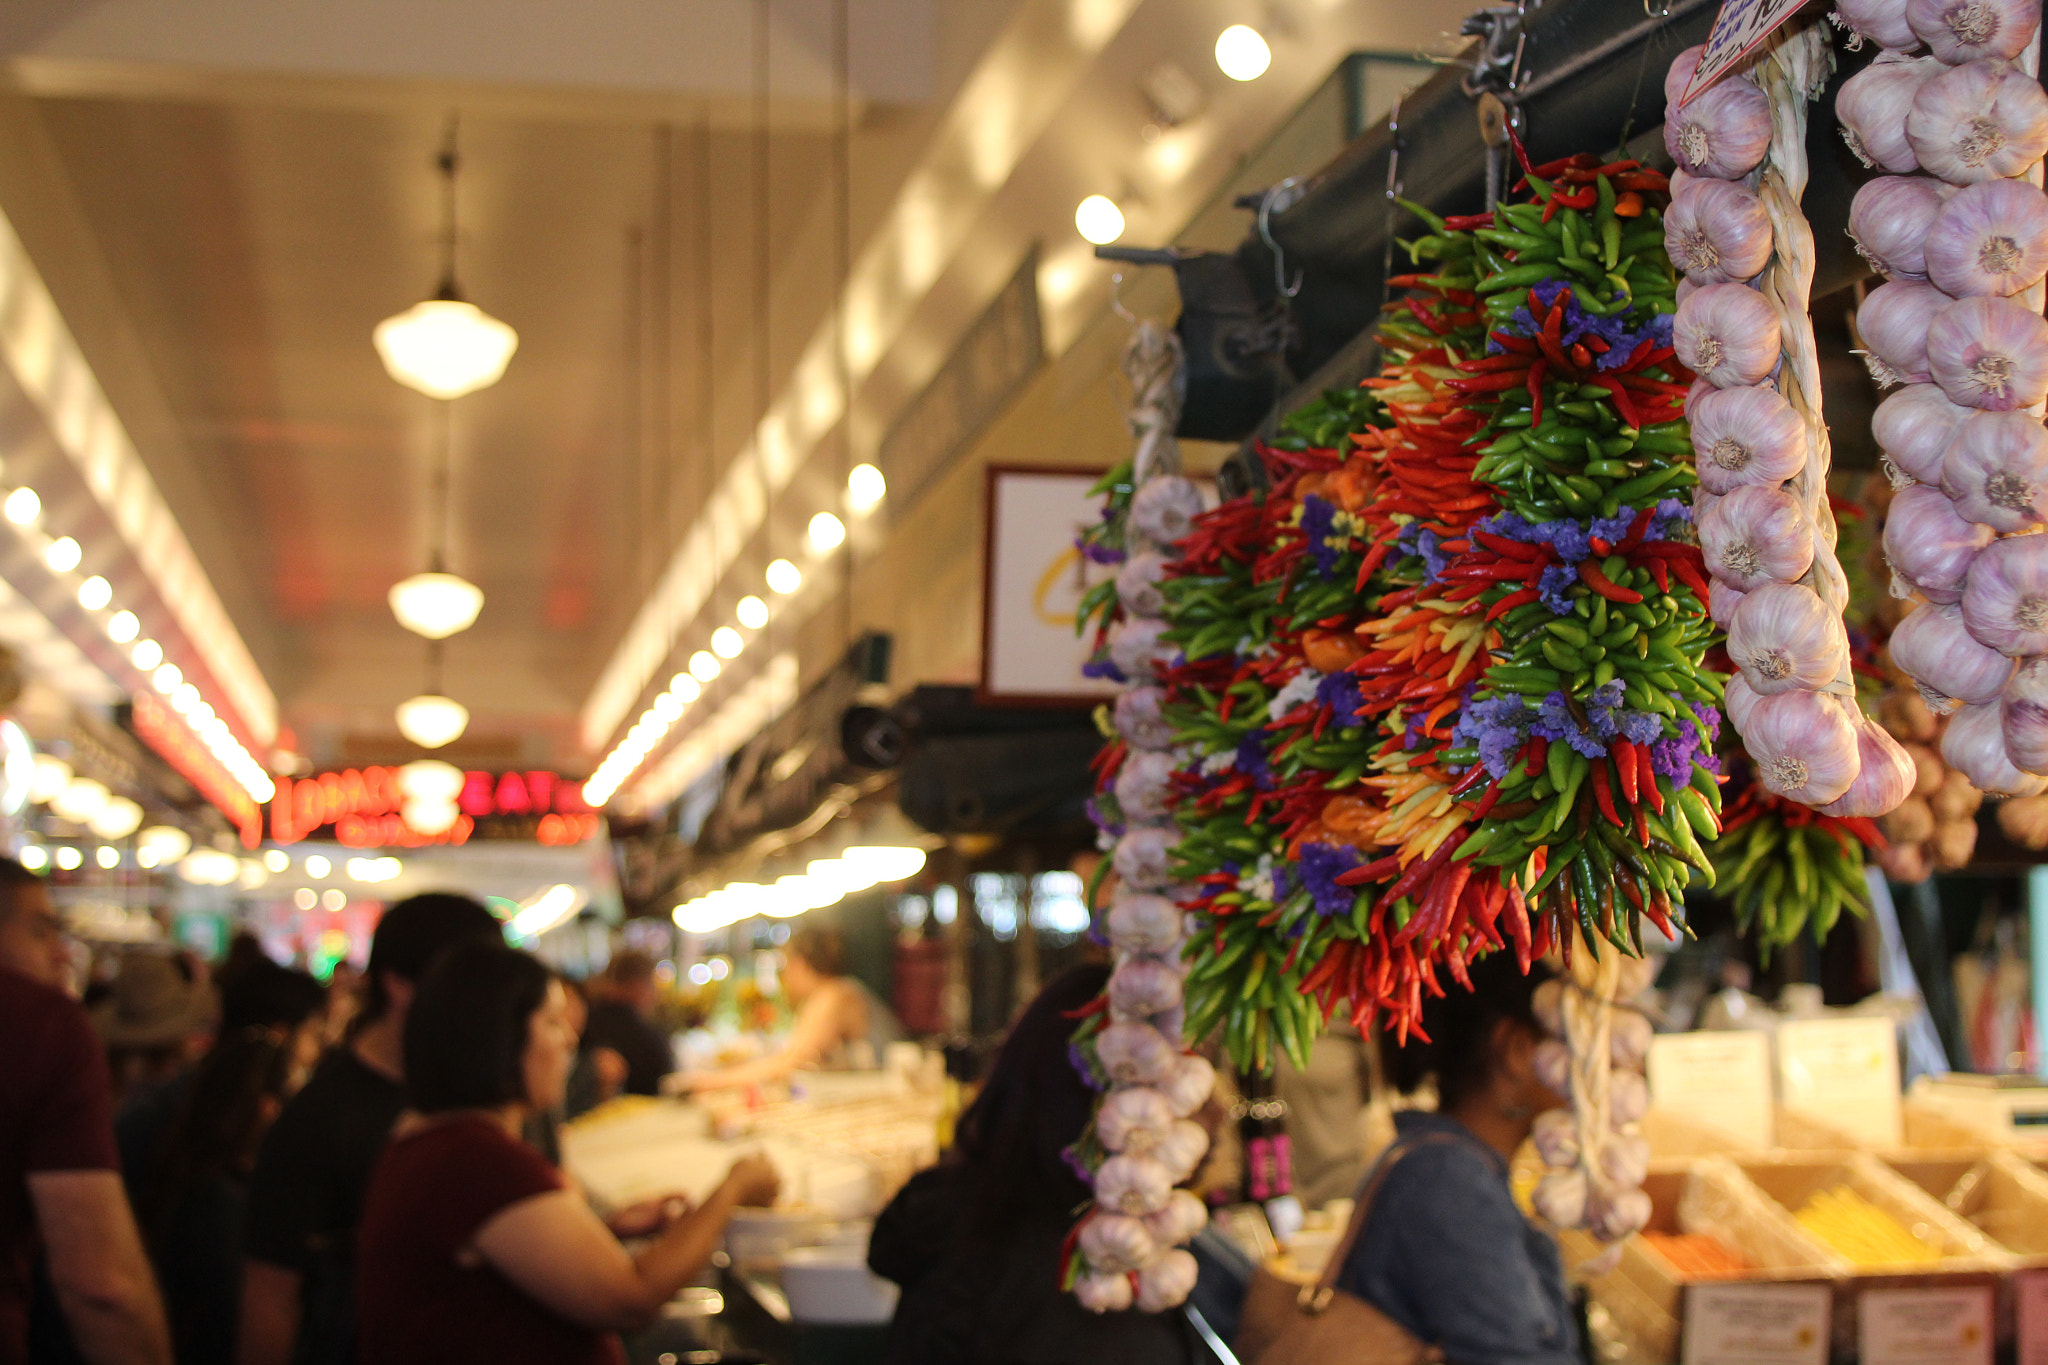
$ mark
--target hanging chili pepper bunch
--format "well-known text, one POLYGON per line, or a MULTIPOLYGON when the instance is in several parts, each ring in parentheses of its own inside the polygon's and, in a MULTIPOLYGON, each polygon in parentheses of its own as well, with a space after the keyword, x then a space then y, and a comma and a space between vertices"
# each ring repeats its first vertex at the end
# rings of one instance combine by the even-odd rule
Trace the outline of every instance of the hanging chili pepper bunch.
POLYGON ((1444 761, 1455 710, 1486 659, 1487 632, 1476 603, 1443 601, 1424 581, 1464 545, 1464 528, 1495 508, 1490 493, 1471 482, 1479 420, 1448 385, 1483 347, 1469 237, 1437 234, 1413 249, 1440 262, 1438 273, 1398 279, 1416 292, 1393 306, 1379 334, 1391 368, 1349 398, 1335 395, 1293 418, 1264 457, 1276 487, 1262 509, 1250 501, 1212 513, 1213 542, 1202 547, 1199 527, 1167 585, 1177 631, 1186 631, 1189 661, 1169 676, 1175 723, 1199 757, 1182 778, 1180 858, 1205 893, 1196 902, 1188 1001, 1192 1036, 1219 1025, 1238 1064, 1263 1069, 1274 1040, 1298 1055, 1340 1001, 1362 1025, 1379 1020, 1405 1034, 1444 968, 1459 978, 1472 955, 1503 944, 1502 923, 1530 950, 1517 892, 1494 870, 1476 876, 1447 857, 1471 811, 1450 794, 1454 778, 1444 761), (1278 622, 1263 639, 1250 631, 1223 657, 1204 650, 1235 633, 1226 583, 1241 597, 1278 581, 1281 592, 1250 597, 1254 618, 1278 622), (1344 430, 1336 447, 1311 444, 1344 430), (1333 407, 1351 419, 1333 427, 1333 407))
POLYGON ((1718 835, 1719 789, 1711 743, 1719 727, 1720 680, 1703 662, 1714 632, 1686 497, 1694 483, 1683 403, 1691 378, 1670 347, 1675 280, 1663 243, 1664 177, 1634 164, 1576 157, 1526 171, 1534 203, 1501 205, 1490 224, 1473 229, 1487 268, 1477 287, 1489 319, 1487 354, 1467 362, 1458 385, 1486 415, 1487 442, 1475 475, 1497 491, 1503 511, 1475 525, 1467 550, 1442 572, 1449 591, 1475 594, 1503 642, 1458 722, 1456 759, 1471 764, 1458 790, 1476 800, 1480 825, 1451 856, 1513 871, 1536 902, 1539 946, 1554 938, 1568 953, 1572 928, 1588 942, 1640 952, 1640 914, 1670 933, 1692 874, 1713 875, 1703 846, 1718 835))

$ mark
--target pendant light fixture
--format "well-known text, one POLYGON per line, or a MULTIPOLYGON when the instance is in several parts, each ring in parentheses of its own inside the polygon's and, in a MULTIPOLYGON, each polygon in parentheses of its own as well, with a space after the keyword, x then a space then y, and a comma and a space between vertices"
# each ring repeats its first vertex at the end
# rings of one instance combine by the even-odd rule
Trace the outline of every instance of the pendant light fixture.
POLYGON ((423 748, 438 749, 461 737, 468 724, 469 714, 466 708, 443 693, 441 680, 442 646, 438 639, 428 644, 428 679, 426 691, 401 703, 395 713, 400 733, 408 740, 423 748))
POLYGON ((448 401, 494 384, 503 374, 519 342, 515 330, 463 299, 455 278, 456 241, 455 182, 457 170, 454 120, 450 122, 447 140, 437 162, 443 189, 442 234, 442 276, 435 295, 376 325, 373 342, 388 372, 395 380, 431 397, 448 401))
POLYGON ((467 629, 476 620, 485 599, 480 587, 446 570, 446 552, 452 516, 450 494, 452 454, 452 406, 444 402, 441 406, 431 489, 433 505, 431 512, 434 540, 427 571, 405 578, 392 587, 387 598, 397 621, 408 630, 436 642, 467 629))

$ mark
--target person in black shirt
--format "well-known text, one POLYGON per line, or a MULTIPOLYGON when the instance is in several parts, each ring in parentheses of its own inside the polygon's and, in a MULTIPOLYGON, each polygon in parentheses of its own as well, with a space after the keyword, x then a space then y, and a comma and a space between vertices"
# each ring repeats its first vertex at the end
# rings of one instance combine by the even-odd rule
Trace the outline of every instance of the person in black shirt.
POLYGON ((431 893, 403 900, 386 911, 373 936, 363 1005, 346 1044, 330 1053, 266 1134, 251 1178, 246 1225, 243 1297, 237 1355, 240 1365, 347 1365, 354 1360, 352 1252, 364 1191, 387 1137, 405 1106, 402 1064, 403 1024, 417 983, 441 952, 466 942, 503 940, 499 923, 483 905, 463 895, 431 893))
POLYGON ((638 1095, 657 1095, 662 1078, 674 1070, 674 1058, 668 1038, 650 1021, 659 997, 652 958, 633 949, 615 953, 602 979, 601 993, 594 993, 582 1039, 582 1050, 593 1055, 601 1048, 616 1054, 625 1064, 624 1092, 638 1095))

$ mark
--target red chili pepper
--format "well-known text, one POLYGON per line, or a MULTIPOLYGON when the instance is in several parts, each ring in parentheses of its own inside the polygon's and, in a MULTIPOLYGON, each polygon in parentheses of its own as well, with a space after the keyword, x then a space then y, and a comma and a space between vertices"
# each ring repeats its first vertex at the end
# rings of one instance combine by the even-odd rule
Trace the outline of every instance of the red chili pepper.
POLYGON ((1546 370, 1546 361, 1539 359, 1532 363, 1528 372, 1526 387, 1531 397, 1532 405, 1531 429, 1540 427, 1542 419, 1542 385, 1546 370))
POLYGON ((1579 565, 1579 576, 1597 594, 1610 600, 1630 604, 1642 603, 1643 594, 1634 590, 1621 587, 1613 583, 1589 558, 1579 565))
POLYGON ((1568 353, 1574 365, 1582 369, 1589 368, 1592 363, 1592 357, 1583 342, 1573 344, 1568 353))
POLYGON ((1489 333, 1490 340, 1502 347, 1504 351, 1526 356, 1536 355, 1538 348, 1531 339, 1495 331, 1489 333))
POLYGON ((1610 375, 1593 375, 1589 381, 1607 390, 1614 401, 1617 411, 1626 427, 1639 430, 1641 425, 1633 400, 1620 380, 1610 375))
POLYGON ((1589 187, 1576 194, 1558 192, 1553 197, 1553 202, 1560 204, 1564 207, 1579 210, 1591 209, 1596 205, 1598 196, 1595 188, 1589 187))
POLYGON ((1488 622, 1495 620, 1520 606, 1540 600, 1540 594, 1537 589, 1525 587, 1510 593, 1499 600, 1488 611, 1485 618, 1488 622))
POLYGON ((1667 938, 1674 939, 1678 937, 1664 907, 1662 898, 1653 896, 1644 907, 1644 912, 1667 938))
POLYGON ((1475 821, 1483 819, 1491 812, 1500 799, 1502 788, 1496 783, 1486 791, 1477 804, 1474 809, 1473 817, 1475 821))
POLYGON ((1445 387, 1459 393, 1471 394, 1500 392, 1522 386, 1525 376, 1518 372, 1504 372, 1477 376, 1470 378, 1455 378, 1444 381, 1445 387))
POLYGON ((1690 559, 1675 558, 1670 561, 1672 568, 1686 585, 1691 588, 1701 603, 1707 602, 1709 593, 1705 578, 1690 559))
POLYGON ((1654 517, 1654 507, 1647 507, 1638 512, 1619 548, 1625 553, 1633 550, 1641 544, 1649 526, 1654 517))
POLYGON ((1669 593, 1669 573, 1667 561, 1660 557, 1650 556, 1640 561, 1647 567, 1660 593, 1669 593))
POLYGON ((1446 216, 1443 220, 1446 229, 1453 231, 1469 231, 1482 227, 1491 227, 1494 223, 1494 215, 1490 213, 1446 216))
POLYGON ((1525 764, 1525 775, 1534 777, 1543 772, 1546 765, 1550 742, 1545 736, 1537 735, 1532 737, 1526 742, 1525 749, 1528 755, 1525 764))
POLYGON ((1504 556, 1525 559, 1534 559, 1542 557, 1543 553, 1538 547, 1502 536, 1489 531, 1476 531, 1472 537, 1482 546, 1504 556))
POLYGON ((1613 553, 1614 548, 1611 543, 1601 536, 1590 536, 1589 544, 1596 555, 1603 557, 1613 553))
MULTIPOLYGON (((1648 747, 1637 750, 1638 782, 1639 790, 1655 813, 1661 816, 1665 813, 1666 800, 1648 747)), ((1644 836, 1647 840, 1647 831, 1644 836)))
POLYGON ((1633 743, 1625 738, 1615 740, 1613 747, 1616 775, 1620 792, 1624 800, 1631 806, 1637 805, 1639 799, 1637 773, 1633 743))
POLYGON ((1468 373, 1482 373, 1523 368, 1528 362, 1526 357, 1510 353, 1478 357, 1458 363, 1457 368, 1468 373))

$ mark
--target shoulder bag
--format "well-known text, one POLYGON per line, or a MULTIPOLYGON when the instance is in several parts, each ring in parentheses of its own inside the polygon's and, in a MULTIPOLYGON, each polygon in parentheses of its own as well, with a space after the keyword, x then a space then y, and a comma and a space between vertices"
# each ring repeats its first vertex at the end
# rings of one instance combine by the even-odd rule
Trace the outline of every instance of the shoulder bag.
POLYGON ((1365 1300, 1337 1288, 1335 1283, 1367 1221, 1373 1203, 1389 1170, 1419 1142, 1455 1140, 1436 1135, 1394 1145, 1378 1162, 1359 1193, 1350 1222, 1319 1277, 1305 1279, 1279 1258, 1258 1268, 1248 1289, 1234 1351, 1244 1365, 1433 1365, 1443 1359, 1440 1351, 1422 1342, 1398 1322, 1365 1300))

